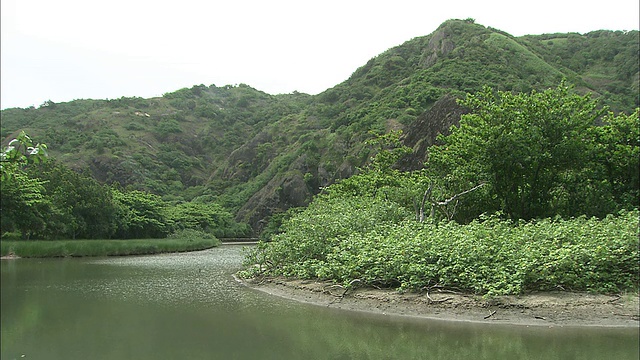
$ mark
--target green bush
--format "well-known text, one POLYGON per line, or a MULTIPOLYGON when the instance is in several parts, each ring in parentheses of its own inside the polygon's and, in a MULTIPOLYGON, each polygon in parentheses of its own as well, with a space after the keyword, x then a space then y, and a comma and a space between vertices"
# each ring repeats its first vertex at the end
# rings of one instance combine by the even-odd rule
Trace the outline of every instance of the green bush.
POLYGON ((275 236, 273 243, 262 243, 247 257, 247 265, 260 264, 242 272, 242 276, 270 275, 334 281, 348 286, 355 278, 363 286, 382 286, 415 291, 436 287, 440 287, 489 296, 513 294, 535 291, 563 290, 611 293, 638 289, 639 273, 638 210, 623 212, 617 216, 610 215, 604 219, 582 217, 570 220, 552 219, 514 223, 494 217, 484 218, 463 226, 454 222, 424 223, 409 220, 397 222, 385 221, 385 214, 393 213, 388 206, 372 201, 372 205, 360 202, 360 206, 330 214, 304 210, 285 224, 285 233, 275 236))

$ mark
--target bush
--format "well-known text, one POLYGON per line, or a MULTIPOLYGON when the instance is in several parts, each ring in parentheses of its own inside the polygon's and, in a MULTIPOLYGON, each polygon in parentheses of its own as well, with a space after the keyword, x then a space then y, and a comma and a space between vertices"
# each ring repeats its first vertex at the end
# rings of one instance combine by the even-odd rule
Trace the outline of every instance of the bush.
POLYGON ((386 220, 389 208, 381 204, 365 206, 359 208, 322 214, 312 211, 304 211, 292 218, 285 226, 285 233, 275 236, 273 243, 262 243, 247 257, 247 265, 260 264, 244 271, 241 276, 267 275, 329 280, 349 286, 355 278, 364 286, 382 286, 417 291, 436 286, 489 296, 515 294, 534 291, 563 290, 609 293, 638 289, 639 273, 639 257, 638 210, 623 212, 617 216, 611 215, 602 220, 583 217, 569 220, 551 219, 514 223, 489 216, 462 226, 454 222, 424 223, 408 220, 395 222, 386 220))

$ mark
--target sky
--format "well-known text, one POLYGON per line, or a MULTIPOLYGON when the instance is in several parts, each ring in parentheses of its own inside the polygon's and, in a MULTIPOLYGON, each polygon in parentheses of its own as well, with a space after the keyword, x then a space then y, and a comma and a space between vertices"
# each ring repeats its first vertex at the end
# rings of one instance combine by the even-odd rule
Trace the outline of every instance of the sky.
POLYGON ((134 96, 148 98, 200 84, 222 86, 243 83, 270 94, 299 92, 317 94, 344 81, 359 67, 375 56, 414 37, 428 35, 446 20, 473 18, 479 24, 499 29, 516 36, 531 34, 578 32, 583 33, 595 30, 639 30, 639 0, 609 0, 605 2, 540 0, 534 2, 459 0, 440 1, 408 0, 379 1, 343 0, 183 0, 179 1, 137 0, 1 0, 0 5, 0 108, 39 106, 46 101, 63 102, 79 99, 111 99, 134 96))

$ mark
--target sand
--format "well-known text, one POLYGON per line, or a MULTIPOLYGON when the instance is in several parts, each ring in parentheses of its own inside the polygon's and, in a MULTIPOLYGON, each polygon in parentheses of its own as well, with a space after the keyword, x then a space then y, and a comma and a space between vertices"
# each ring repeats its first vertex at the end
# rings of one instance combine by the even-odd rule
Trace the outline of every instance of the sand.
POLYGON ((261 279, 238 280, 247 286, 273 295, 316 305, 355 311, 363 311, 391 315, 406 316, 429 319, 537 326, 581 326, 618 327, 638 327, 640 318, 638 294, 608 295, 559 291, 512 296, 505 296, 489 299, 478 296, 436 289, 429 292, 415 293, 400 293, 396 290, 363 288, 349 290, 329 282, 307 281, 273 278, 261 279))

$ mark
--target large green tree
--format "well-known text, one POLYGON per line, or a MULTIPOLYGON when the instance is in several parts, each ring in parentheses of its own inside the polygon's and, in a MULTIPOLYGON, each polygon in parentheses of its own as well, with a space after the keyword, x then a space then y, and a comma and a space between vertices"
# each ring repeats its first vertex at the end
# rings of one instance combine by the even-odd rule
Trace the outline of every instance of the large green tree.
POLYGON ((239 224, 235 221, 232 214, 217 203, 213 203, 193 202, 184 202, 168 208, 167 215, 175 230, 191 229, 213 234, 217 237, 239 237, 246 236, 250 230, 248 226, 239 224))
POLYGON ((460 212, 467 220, 483 212, 503 211, 511 219, 529 219, 559 215, 563 216, 590 215, 603 216, 620 208, 628 207, 633 191, 633 178, 637 182, 638 159, 637 155, 638 143, 637 136, 623 130, 628 127, 638 127, 637 115, 616 117, 609 115, 604 126, 600 125, 606 110, 598 107, 598 102, 588 95, 580 96, 570 88, 562 84, 556 88, 541 92, 517 93, 495 91, 487 87, 459 102, 472 112, 462 116, 459 127, 453 127, 449 136, 439 138, 441 144, 430 149, 428 165, 455 193, 476 184, 487 183, 484 189, 475 193, 473 201, 460 212))
POLYGON ((116 207, 109 187, 102 185, 85 173, 79 173, 55 161, 50 161, 45 164, 32 168, 30 172, 33 177, 37 177, 43 181, 44 194, 51 203, 51 210, 45 215, 46 227, 40 237, 47 238, 98 238, 102 239, 112 237, 116 230, 116 207))
POLYGON ((113 199, 120 210, 118 214, 119 219, 118 228, 116 232, 117 237, 122 238, 162 238, 167 236, 171 229, 171 225, 168 221, 166 211, 167 204, 157 195, 136 190, 126 191, 122 191, 118 189, 112 189, 113 199))

